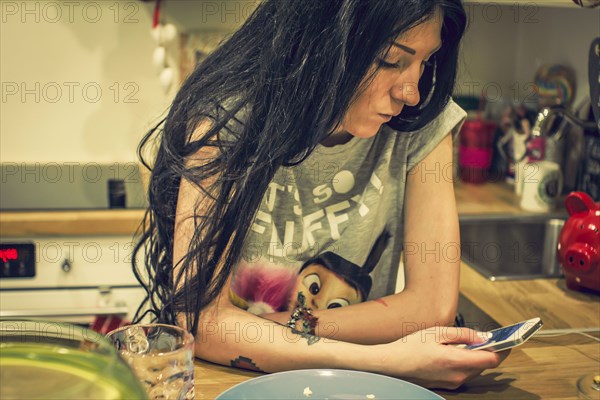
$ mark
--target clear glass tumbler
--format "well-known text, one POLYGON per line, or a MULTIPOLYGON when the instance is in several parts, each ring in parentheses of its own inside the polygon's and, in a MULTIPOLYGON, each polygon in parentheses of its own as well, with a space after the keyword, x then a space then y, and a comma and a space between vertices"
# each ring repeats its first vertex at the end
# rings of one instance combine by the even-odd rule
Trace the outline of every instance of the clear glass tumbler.
POLYGON ((150 399, 173 400, 189 400, 194 399, 194 350, 194 338, 190 333, 180 327, 162 324, 148 324, 146 325, 132 325, 123 327, 108 333, 106 336, 119 352, 121 356, 129 365, 135 374, 145 387, 150 399))

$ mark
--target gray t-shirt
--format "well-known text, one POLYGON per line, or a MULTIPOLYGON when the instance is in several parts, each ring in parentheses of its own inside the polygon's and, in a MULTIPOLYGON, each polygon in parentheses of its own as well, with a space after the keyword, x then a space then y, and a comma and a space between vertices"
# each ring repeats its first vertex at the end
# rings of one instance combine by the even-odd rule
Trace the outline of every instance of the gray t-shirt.
POLYGON ((410 169, 428 155, 449 132, 457 134, 466 116, 465 112, 451 100, 438 118, 419 130, 411 132, 397 132, 384 124, 374 137, 364 139, 354 137, 347 143, 330 147, 319 146, 298 166, 280 168, 268 188, 246 239, 242 260, 234 273, 230 296, 234 304, 256 313, 290 310, 289 302, 294 301, 299 287, 316 293, 323 282, 323 271, 329 270, 340 281, 355 289, 361 301, 378 298, 394 293, 403 245, 403 214, 407 176, 410 169), (308 275, 302 273, 312 261, 322 268, 308 275))

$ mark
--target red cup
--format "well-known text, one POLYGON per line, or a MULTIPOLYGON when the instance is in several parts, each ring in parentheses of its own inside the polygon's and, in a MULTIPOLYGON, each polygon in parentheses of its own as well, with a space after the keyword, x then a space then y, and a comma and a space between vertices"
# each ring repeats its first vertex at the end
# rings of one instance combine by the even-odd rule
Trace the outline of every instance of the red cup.
POLYGON ((497 125, 493 120, 471 119, 464 122, 460 132, 459 161, 460 177, 462 181, 469 183, 484 183, 487 179, 487 173, 492 161, 494 135, 497 125))

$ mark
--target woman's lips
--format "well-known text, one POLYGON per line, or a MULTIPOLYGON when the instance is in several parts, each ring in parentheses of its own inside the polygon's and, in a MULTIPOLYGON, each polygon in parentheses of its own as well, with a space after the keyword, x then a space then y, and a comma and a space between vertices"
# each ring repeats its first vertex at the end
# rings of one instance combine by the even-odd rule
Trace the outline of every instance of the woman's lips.
POLYGON ((392 119, 392 115, 382 114, 377 114, 387 122, 391 120, 392 119))

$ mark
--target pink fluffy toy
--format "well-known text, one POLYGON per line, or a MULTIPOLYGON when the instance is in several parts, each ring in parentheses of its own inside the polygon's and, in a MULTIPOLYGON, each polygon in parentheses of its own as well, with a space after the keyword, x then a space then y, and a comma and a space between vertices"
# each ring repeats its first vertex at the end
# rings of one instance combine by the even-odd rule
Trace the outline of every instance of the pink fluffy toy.
POLYGON ((286 267, 264 262, 249 264, 243 262, 238 265, 231 285, 232 301, 237 305, 256 315, 286 310, 290 299, 291 293, 296 283, 297 273, 297 269, 292 267, 286 267))

